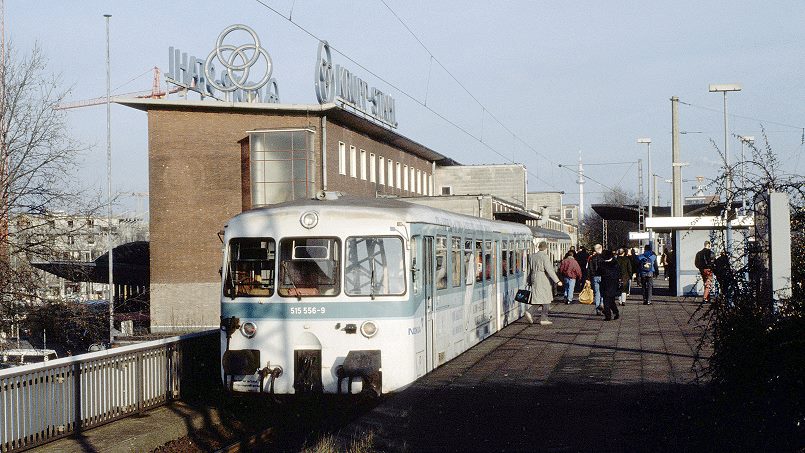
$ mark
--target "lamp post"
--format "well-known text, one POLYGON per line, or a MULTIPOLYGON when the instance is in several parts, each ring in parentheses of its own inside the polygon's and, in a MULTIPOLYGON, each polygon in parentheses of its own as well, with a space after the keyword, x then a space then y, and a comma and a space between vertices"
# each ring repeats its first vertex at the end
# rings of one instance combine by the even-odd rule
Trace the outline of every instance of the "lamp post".
POLYGON ((722 92, 723 96, 724 141, 724 153, 725 165, 727 174, 726 185, 726 201, 725 212, 726 234, 726 250, 729 255, 732 255, 732 231, 730 223, 729 214, 731 207, 732 173, 729 162, 728 135, 727 96, 727 92, 734 91, 741 91, 741 86, 738 84, 709 84, 709 92, 722 92))
POLYGON ((754 136, 739 136, 741 143, 741 173, 742 207, 742 211, 743 215, 746 215, 746 188, 745 169, 745 165, 744 144, 747 144, 751 146, 754 142, 754 136))
MULTIPOLYGON (((643 144, 647 144, 647 159, 649 180, 648 183, 648 218, 652 218, 653 211, 652 207, 653 203, 652 178, 651 155, 650 148, 651 142, 651 138, 638 138, 637 143, 643 144)), ((647 231, 649 235, 648 243, 652 245, 652 230, 647 228, 647 231)))
POLYGON ((109 26, 111 15, 105 13, 106 37, 106 89, 107 87, 106 100, 107 134, 107 173, 108 195, 107 237, 108 247, 108 271, 109 293, 108 307, 109 311, 109 336, 110 348, 114 340, 114 305, 115 293, 113 273, 113 260, 112 225, 112 205, 113 201, 112 184, 112 178, 111 131, 111 112, 110 103, 111 99, 110 62, 109 26))

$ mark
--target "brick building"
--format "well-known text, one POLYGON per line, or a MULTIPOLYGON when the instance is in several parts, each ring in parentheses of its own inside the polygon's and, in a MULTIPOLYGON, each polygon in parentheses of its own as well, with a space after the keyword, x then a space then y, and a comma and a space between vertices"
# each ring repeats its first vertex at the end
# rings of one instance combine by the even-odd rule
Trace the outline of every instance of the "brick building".
POLYGON ((297 105, 198 101, 170 99, 130 99, 118 103, 148 112, 150 220, 151 329, 155 333, 218 327, 219 323, 221 244, 217 235, 229 218, 254 206, 311 197, 321 190, 340 191, 358 196, 394 195, 399 196, 434 195, 434 168, 455 164, 450 159, 361 115, 334 104, 297 105))

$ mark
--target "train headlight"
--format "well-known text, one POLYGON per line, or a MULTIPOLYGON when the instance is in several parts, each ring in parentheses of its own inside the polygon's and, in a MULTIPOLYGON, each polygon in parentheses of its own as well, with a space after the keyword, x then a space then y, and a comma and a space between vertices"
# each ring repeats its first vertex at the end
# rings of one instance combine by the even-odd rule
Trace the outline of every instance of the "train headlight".
POLYGON ((241 330, 242 334, 248 338, 251 338, 256 334, 257 328, 255 324, 251 322, 246 322, 242 325, 241 330))
POLYGON ((377 334, 378 328, 374 321, 366 321, 361 324, 360 329, 361 334, 367 338, 371 338, 377 334))
POLYGON ((304 212, 300 218, 300 222, 302 226, 308 229, 314 228, 317 224, 319 220, 317 212, 313 211, 304 212))

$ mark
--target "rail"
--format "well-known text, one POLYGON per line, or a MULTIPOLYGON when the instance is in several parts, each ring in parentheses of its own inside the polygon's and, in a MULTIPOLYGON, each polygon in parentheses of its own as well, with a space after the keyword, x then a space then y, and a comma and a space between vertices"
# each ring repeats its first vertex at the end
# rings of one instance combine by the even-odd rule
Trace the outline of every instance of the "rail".
POLYGON ((218 377, 219 330, 210 330, 91 353, 8 369, 0 370, 0 452, 20 452, 121 418, 137 414, 199 391, 218 377))

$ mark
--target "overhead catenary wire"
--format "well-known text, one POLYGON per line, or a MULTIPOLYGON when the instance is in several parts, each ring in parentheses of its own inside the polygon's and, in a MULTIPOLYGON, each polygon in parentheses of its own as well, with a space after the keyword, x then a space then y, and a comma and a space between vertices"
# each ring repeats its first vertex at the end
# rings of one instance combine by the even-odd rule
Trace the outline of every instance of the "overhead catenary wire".
MULTIPOLYGON (((805 138, 805 128, 801 125, 798 126, 774 121, 757 118, 743 115, 740 115, 732 113, 728 113, 728 116, 731 117, 757 121, 763 123, 772 124, 784 127, 787 127, 803 131, 803 135, 805 138)), ((723 110, 713 108, 690 103, 686 102, 680 100, 679 103, 688 106, 718 113, 723 113, 723 110)))
POLYGON ((517 135, 492 113, 489 110, 458 78, 454 76, 452 72, 440 61, 402 19, 388 4, 385 0, 379 0, 415 39, 435 62, 456 82, 458 86, 462 89, 481 107, 483 111, 506 131, 514 136, 522 143, 537 155, 541 157, 553 165, 558 164, 538 151, 528 143, 517 135))
MULTIPOLYGON (((330 49, 338 53, 349 61, 409 99, 427 110, 469 137, 477 141, 488 149, 508 162, 516 163, 508 157, 468 130, 427 105, 424 101, 409 93, 365 66, 336 47, 330 44, 330 49)), ((290 14, 287 16, 275 8, 267 4, 261 0, 254 0, 259 4, 275 14, 289 22, 295 27, 310 37, 318 41, 324 40, 293 20, 290 14)), ((522 139, 518 137, 519 141, 524 144, 535 153, 551 163, 555 163, 537 151, 529 144, 522 139)), ((538 180, 555 189, 559 190, 555 185, 543 179, 536 174, 529 170, 528 174, 533 176, 538 180)), ((507 131, 515 136, 517 135, 504 125, 493 115, 486 111, 486 113, 507 131)), ((434 56, 433 58, 449 75, 449 72, 434 56)), ((467 92, 466 88, 451 75, 456 82, 467 92)), ((471 97, 482 106, 478 100, 470 93, 471 97)))

